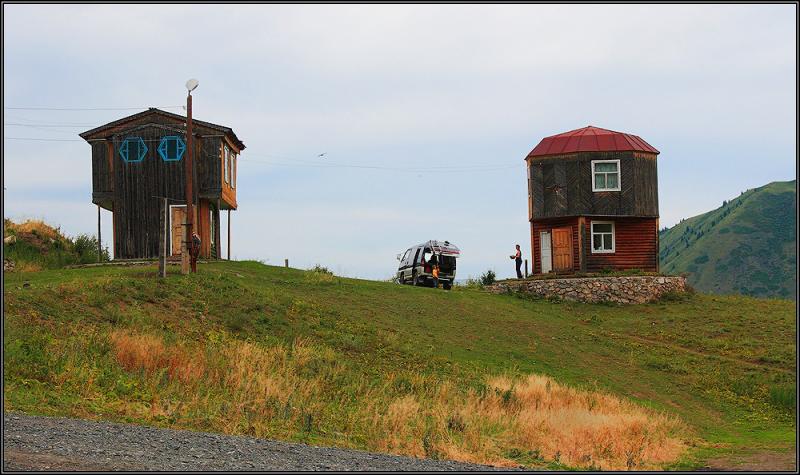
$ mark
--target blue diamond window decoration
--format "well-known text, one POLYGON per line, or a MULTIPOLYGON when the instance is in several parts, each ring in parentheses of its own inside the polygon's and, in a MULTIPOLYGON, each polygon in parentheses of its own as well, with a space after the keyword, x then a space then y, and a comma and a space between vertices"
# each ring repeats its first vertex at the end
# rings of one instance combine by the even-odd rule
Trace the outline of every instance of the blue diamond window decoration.
POLYGON ((179 136, 166 136, 162 138, 158 147, 158 153, 164 161, 179 161, 184 154, 186 147, 183 138, 179 136))
POLYGON ((144 141, 141 137, 128 137, 121 143, 119 150, 120 155, 125 162, 130 163, 137 163, 143 161, 147 153, 148 149, 144 141))

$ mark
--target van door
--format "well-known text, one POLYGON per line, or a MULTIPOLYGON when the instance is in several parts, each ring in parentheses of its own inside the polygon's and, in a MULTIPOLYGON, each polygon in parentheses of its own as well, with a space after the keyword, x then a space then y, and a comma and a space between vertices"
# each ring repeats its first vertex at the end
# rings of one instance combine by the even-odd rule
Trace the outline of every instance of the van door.
POLYGON ((414 255, 412 263, 412 269, 416 268, 420 261, 419 262, 419 257, 422 250, 422 247, 418 247, 415 252, 414 255))

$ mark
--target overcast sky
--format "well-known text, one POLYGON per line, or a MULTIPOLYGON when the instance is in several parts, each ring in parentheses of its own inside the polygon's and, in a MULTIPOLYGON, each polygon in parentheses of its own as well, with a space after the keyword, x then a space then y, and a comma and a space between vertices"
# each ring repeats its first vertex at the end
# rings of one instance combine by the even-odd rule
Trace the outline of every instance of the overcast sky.
MULTIPOLYGON (((233 257, 304 268, 320 263, 342 275, 384 280, 396 270, 395 254, 428 239, 450 240, 462 249, 458 278, 476 276, 491 267, 501 278, 513 275, 512 248, 520 242, 525 257, 531 256, 524 157, 543 137, 590 125, 636 134, 657 148, 661 226, 710 210, 744 190, 796 177, 796 5, 303 5, 3 5, 4 217, 46 219, 71 235, 96 232, 96 207, 91 204, 91 149, 76 134, 151 106, 182 114, 187 78, 201 81, 193 100, 194 118, 232 127, 248 148, 241 154, 237 187, 239 208, 231 217, 233 257), (135 110, 19 110, 14 107, 85 108, 140 108, 135 110)), ((111 239, 111 214, 103 210, 103 236, 111 239)))

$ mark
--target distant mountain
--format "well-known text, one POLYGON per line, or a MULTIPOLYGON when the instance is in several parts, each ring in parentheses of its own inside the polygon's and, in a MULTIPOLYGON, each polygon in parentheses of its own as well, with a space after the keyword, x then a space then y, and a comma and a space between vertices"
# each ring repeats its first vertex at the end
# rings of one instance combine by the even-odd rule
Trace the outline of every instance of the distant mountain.
POLYGON ((688 273, 688 282, 699 291, 723 294, 736 293, 760 297, 775 297, 796 299, 797 268, 796 263, 796 180, 786 182, 774 182, 759 188, 749 190, 717 209, 682 221, 674 227, 660 231, 660 251, 661 271, 669 274, 688 273))

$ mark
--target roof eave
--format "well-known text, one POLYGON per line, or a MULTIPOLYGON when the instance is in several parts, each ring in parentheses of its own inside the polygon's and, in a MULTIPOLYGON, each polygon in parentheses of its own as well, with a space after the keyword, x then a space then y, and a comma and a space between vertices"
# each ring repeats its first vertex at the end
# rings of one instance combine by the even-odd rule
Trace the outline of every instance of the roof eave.
POLYGON ((556 153, 534 154, 530 153, 526 156, 525 160, 539 158, 545 158, 554 156, 565 155, 570 155, 582 153, 596 153, 619 152, 637 152, 648 153, 656 155, 660 155, 660 151, 653 148, 654 151, 633 149, 621 150, 596 150, 580 151, 562 152, 556 153))

